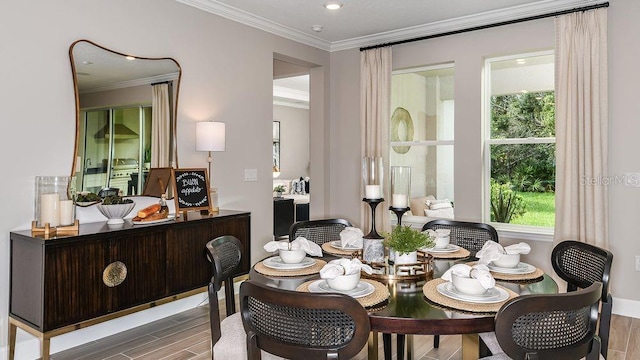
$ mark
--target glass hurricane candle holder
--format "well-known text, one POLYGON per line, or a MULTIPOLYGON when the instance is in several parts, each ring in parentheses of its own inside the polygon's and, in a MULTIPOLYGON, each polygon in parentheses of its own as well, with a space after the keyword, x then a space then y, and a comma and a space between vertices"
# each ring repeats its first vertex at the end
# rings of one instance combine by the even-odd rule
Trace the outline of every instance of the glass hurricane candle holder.
POLYGON ((392 202, 391 206, 394 208, 405 208, 409 207, 409 203, 411 182, 411 167, 407 166, 391 166, 391 186, 392 202))
POLYGON ((74 225, 75 220, 74 186, 74 177, 68 176, 37 176, 35 183, 35 219, 37 227, 43 227, 47 224, 51 227, 74 225))
POLYGON ((365 199, 378 199, 382 198, 383 188, 383 180, 384 172, 383 161, 381 157, 364 157, 362 160, 362 171, 365 199))

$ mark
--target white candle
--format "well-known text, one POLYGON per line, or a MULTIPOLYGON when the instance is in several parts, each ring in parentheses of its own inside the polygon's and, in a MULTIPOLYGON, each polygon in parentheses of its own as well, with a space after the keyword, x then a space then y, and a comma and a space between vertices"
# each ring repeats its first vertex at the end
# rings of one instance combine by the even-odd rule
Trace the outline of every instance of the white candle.
POLYGON ((398 208, 406 208, 407 206, 407 195, 405 194, 393 194, 392 197, 392 206, 398 208))
POLYGON ((365 190, 365 198, 368 199, 380 199, 381 197, 381 190, 380 185, 366 185, 365 190))
POLYGON ((72 200, 60 200, 59 204, 60 212, 60 225, 69 225, 73 224, 74 220, 75 220, 73 215, 74 205, 72 200))
POLYGON ((47 194, 42 194, 40 200, 40 223, 43 228, 47 222, 50 227, 55 227, 59 225, 59 193, 49 193, 47 194))

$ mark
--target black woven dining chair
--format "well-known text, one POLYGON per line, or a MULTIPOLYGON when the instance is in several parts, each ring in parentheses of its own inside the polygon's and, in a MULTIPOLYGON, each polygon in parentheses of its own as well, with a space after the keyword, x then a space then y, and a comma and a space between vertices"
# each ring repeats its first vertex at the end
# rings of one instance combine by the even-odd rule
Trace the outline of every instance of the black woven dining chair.
POLYGON ((567 291, 573 291, 586 288, 595 282, 602 282, 602 287, 600 316, 598 328, 598 332, 602 343, 601 353, 606 360, 607 356, 612 308, 612 297, 609 291, 609 280, 613 258, 613 254, 609 251, 593 245, 573 240, 567 240, 559 243, 554 247, 551 257, 553 267, 558 276, 567 282, 567 291))
POLYGON ((494 334, 494 340, 488 339, 485 335, 483 339, 493 355, 481 359, 486 360, 519 359, 562 360, 582 359, 593 360, 600 358, 600 339, 596 332, 598 316, 598 309, 603 283, 595 282, 585 289, 573 292, 547 295, 523 295, 507 301, 496 314, 495 323, 495 333, 484 333, 483 335, 494 334))
POLYGON ((295 222, 290 228, 289 235, 289 241, 292 241, 301 236, 320 245, 327 242, 340 240, 340 233, 344 228, 352 226, 350 222, 344 219, 335 218, 337 219, 330 219, 312 220, 295 222))
POLYGON ((367 342, 370 330, 368 314, 362 305, 355 299, 346 295, 335 293, 316 293, 294 292, 270 287, 250 280, 242 283, 240 290, 240 304, 243 324, 247 335, 246 340, 248 359, 261 359, 261 351, 288 359, 302 359, 306 360, 321 359, 350 359, 359 353, 367 342))

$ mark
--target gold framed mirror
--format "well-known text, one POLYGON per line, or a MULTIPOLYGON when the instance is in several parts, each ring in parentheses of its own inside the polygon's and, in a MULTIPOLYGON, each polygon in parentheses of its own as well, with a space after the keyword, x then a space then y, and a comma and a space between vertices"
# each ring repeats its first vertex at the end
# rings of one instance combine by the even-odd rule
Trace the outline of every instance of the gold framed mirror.
POLYGON ((69 50, 76 104, 76 130, 72 176, 76 176, 76 190, 96 193, 105 188, 116 188, 124 196, 142 194, 145 179, 151 168, 178 167, 176 120, 181 68, 173 58, 150 58, 117 52, 87 40, 78 40, 71 45, 69 50))

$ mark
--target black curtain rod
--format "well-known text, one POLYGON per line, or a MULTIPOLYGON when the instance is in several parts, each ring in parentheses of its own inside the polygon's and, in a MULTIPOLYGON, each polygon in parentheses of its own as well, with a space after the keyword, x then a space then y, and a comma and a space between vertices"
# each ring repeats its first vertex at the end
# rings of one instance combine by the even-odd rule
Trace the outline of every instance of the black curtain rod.
POLYGON ((150 85, 152 86, 162 84, 169 84, 173 82, 171 81, 166 81, 162 82, 152 83, 150 85))
POLYGON ((609 2, 599 4, 550 13, 533 16, 490 24, 452 31, 436 34, 424 36, 375 45, 363 47, 362 46, 359 51, 363 51, 378 48, 391 46, 440 37, 468 32, 496 27, 545 18, 568 14, 571 13, 591 10, 600 8, 609 7, 609 2))

